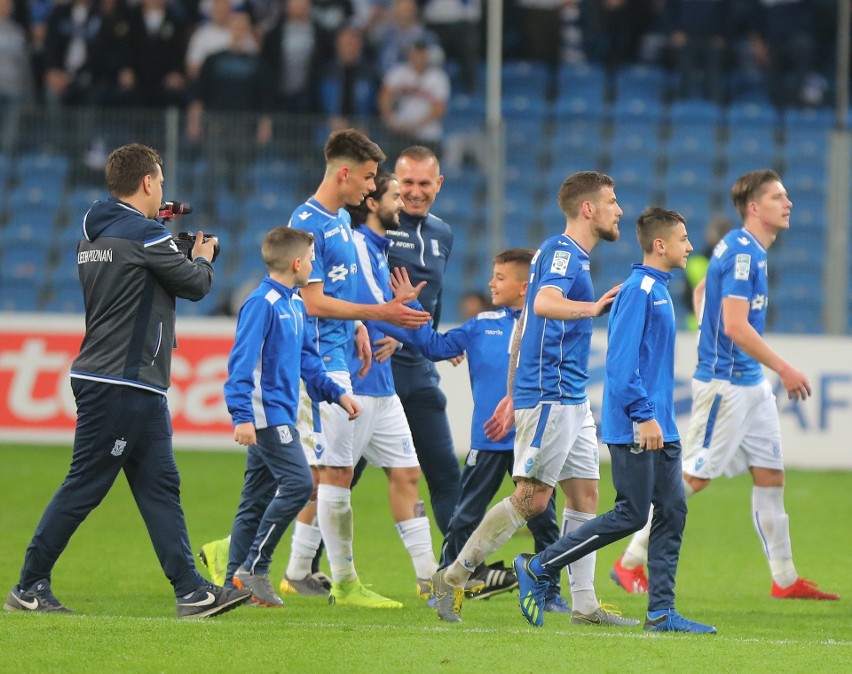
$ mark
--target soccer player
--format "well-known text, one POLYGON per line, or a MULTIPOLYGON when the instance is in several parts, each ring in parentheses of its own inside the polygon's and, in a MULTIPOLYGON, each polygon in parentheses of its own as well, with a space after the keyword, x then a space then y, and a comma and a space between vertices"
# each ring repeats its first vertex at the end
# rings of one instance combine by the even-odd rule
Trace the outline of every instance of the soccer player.
MULTIPOLYGON (((357 461, 363 456, 370 463, 383 469, 387 475, 391 511, 399 534, 412 560, 417 580, 417 595, 425 600, 431 596, 431 578, 438 567, 433 551, 430 524, 418 489, 421 472, 405 413, 395 390, 390 358, 376 356, 369 372, 359 377, 360 364, 356 357, 349 360, 353 391, 364 412, 355 423, 353 458, 357 461)), ((351 215, 360 271, 358 300, 364 303, 382 303, 392 300, 387 254, 390 244, 386 234, 398 228, 402 205, 399 182, 392 173, 380 168, 375 180, 376 188, 360 205, 346 207, 351 215)), ((373 321, 366 321, 371 344, 375 344, 385 336, 373 321)), ((409 297, 417 290, 412 288, 409 297)))
MULTIPOLYGON (((496 442, 486 436, 484 427, 503 395, 500 388, 493 383, 506 381, 508 376, 510 343, 523 308, 527 287, 527 277, 534 251, 526 248, 514 248, 499 253, 494 259, 493 275, 489 283, 494 309, 480 312, 461 325, 442 334, 434 331, 429 325, 410 331, 388 328, 389 332, 414 345, 425 355, 434 361, 454 358, 466 353, 474 404, 471 428, 471 449, 466 458, 462 475, 461 494, 442 547, 440 568, 445 568, 455 559, 472 533, 480 523, 507 473, 511 476, 513 464, 514 429, 496 442)), ((556 518, 554 493, 543 513, 531 519, 528 526, 534 538, 536 550, 541 551, 559 538, 559 529, 556 518)), ((472 588, 485 580, 472 577, 466 585, 466 596, 477 600, 512 590, 518 584, 514 571, 489 568, 490 580, 482 590, 474 593, 472 588)), ((559 584, 555 583, 549 589, 545 610, 549 612, 571 612, 561 597, 559 584)))
MULTIPOLYGON (((358 276, 361 272, 346 205, 359 205, 374 189, 378 162, 386 158, 381 149, 361 132, 349 128, 331 133, 325 147, 326 173, 314 196, 294 210, 289 226, 313 233, 315 240, 313 269, 308 284, 300 291, 310 316, 315 317, 318 348, 330 377, 351 394, 350 363, 354 353, 363 360, 362 375, 371 361, 369 338, 363 325, 358 325, 356 338, 353 334, 355 320, 380 320, 407 327, 416 327, 428 321, 430 314, 404 306, 407 298, 400 296, 384 303, 357 303, 358 276)), ((326 546, 333 580, 329 598, 330 603, 380 608, 399 607, 400 603, 386 598, 365 588, 358 579, 353 560, 353 521, 351 505, 351 485, 353 474, 354 425, 341 407, 323 402, 315 407, 306 395, 302 395, 302 407, 315 422, 316 440, 312 444, 312 459, 318 464, 317 515, 319 533, 326 546)), ((303 545, 296 537, 309 531, 310 524, 294 530, 293 549, 303 545)), ((304 541, 306 549, 314 541, 304 541)))
POLYGON ((328 377, 308 329, 305 307, 295 288, 306 285, 311 272, 314 240, 310 234, 297 229, 277 227, 265 236, 261 252, 270 273, 246 300, 239 313, 235 338, 228 364, 229 375, 224 386, 225 400, 233 421, 235 441, 247 447, 245 479, 241 499, 231 533, 226 584, 251 591, 254 604, 270 607, 282 607, 283 602, 273 589, 268 577, 272 555, 285 530, 309 500, 313 489, 313 480, 296 426, 300 376, 314 398, 341 405, 351 421, 360 414, 360 406, 348 396, 343 388, 328 377))
MULTIPOLYGON (((392 244, 388 255, 390 268, 405 268, 413 285, 428 282, 419 294, 419 301, 432 317, 433 325, 437 330, 441 315, 441 291, 447 263, 452 249, 453 237, 449 225, 429 212, 443 184, 439 162, 433 151, 424 146, 412 146, 403 151, 396 162, 395 173, 400 184, 403 203, 399 229, 387 232, 392 244)), ((460 489, 460 467, 455 452, 446 409, 446 397, 439 387, 440 379, 434 364, 413 347, 405 346, 393 355, 392 366, 396 390, 407 416, 421 468, 428 486, 434 517, 440 531, 445 534, 457 503, 460 489)))
POLYGON ((86 330, 79 354, 72 365, 71 383, 77 407, 77 420, 71 464, 68 475, 47 506, 26 552, 19 580, 4 602, 5 610, 71 613, 51 592, 52 569, 78 527, 107 494, 119 473, 124 472, 163 570, 175 590, 177 617, 206 617, 226 612, 249 600, 250 592, 208 584, 196 571, 179 496, 180 478, 173 454, 171 424, 166 394, 170 381, 171 352, 175 341, 175 297, 199 300, 209 293, 214 274, 211 262, 215 243, 198 232, 190 261, 177 248, 169 231, 157 219, 163 196, 162 160, 154 149, 140 144, 130 144, 114 150, 107 160, 105 173, 110 199, 94 202, 82 220, 82 238, 77 246, 79 274, 86 308, 86 330))
MULTIPOLYGON (((622 212, 616 200, 613 178, 596 172, 581 172, 570 175, 559 188, 558 201, 567 221, 563 234, 546 239, 533 258, 525 307, 525 321, 516 372, 510 364, 510 380, 514 379, 513 396, 502 399, 494 418, 486 423, 486 432, 496 440, 510 429, 513 405, 516 424, 514 476, 517 485, 513 494, 492 508, 466 542, 455 561, 432 577, 439 618, 460 623, 465 583, 474 569, 528 521, 546 510, 556 483, 565 491, 570 532, 595 516, 599 473, 596 431, 586 392, 593 317, 599 316, 612 303, 618 288, 611 289, 595 301, 589 268, 589 253, 600 240, 615 241, 619 238, 618 222, 622 212), (500 433, 493 431, 499 421, 500 433)), ((617 625, 638 624, 600 606, 594 590, 594 556, 588 556, 570 569, 573 603, 572 622, 617 625)))
POLYGON ((715 633, 715 628, 686 619, 674 609, 674 585, 687 509, 681 481, 681 444, 674 414, 674 355, 676 323, 668 287, 672 269, 685 267, 691 247, 683 217, 676 212, 650 207, 637 220, 637 237, 643 252, 643 263, 636 265, 616 297, 609 318, 601 434, 610 450, 616 499, 615 508, 575 530, 538 555, 520 554, 515 560, 522 614, 535 626, 543 625, 543 603, 551 577, 557 577, 561 569, 587 554, 640 529, 652 502, 655 506, 651 543, 651 579, 647 619, 643 627, 650 631, 715 633))
MULTIPOLYGON (((749 470, 753 479, 752 518, 772 575, 771 597, 782 599, 838 600, 840 595, 820 591, 814 583, 798 576, 793 560, 788 521, 783 502, 784 475, 779 416, 772 388, 762 373, 761 364, 777 372, 790 400, 804 400, 812 393, 808 378, 774 351, 763 338, 768 300, 767 251, 782 230, 789 229, 792 204, 778 174, 765 168, 742 175, 732 186, 732 200, 743 220, 743 227, 729 232, 714 249, 707 272, 699 335, 698 362, 692 385, 693 404, 683 463, 684 488, 687 498, 709 486, 711 480, 722 475, 733 476, 749 470)), ((612 571, 613 580, 629 592, 646 591, 647 583, 643 566, 648 559, 648 526, 636 534, 612 571)))

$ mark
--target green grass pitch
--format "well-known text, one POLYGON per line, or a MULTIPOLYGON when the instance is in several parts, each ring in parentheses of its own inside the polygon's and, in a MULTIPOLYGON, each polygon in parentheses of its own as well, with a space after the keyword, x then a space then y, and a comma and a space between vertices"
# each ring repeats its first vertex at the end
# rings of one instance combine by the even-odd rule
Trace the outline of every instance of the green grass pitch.
MULTIPOLYGON (((363 581, 405 605, 398 611, 335 608, 316 598, 287 597, 284 610, 241 608, 215 620, 177 621, 170 586, 162 575, 139 514, 122 477, 102 504, 79 529, 55 569, 52 583, 58 598, 77 613, 72 616, 28 615, 0 612, 0 672, 371 672, 699 672, 852 672, 852 535, 852 472, 789 472, 786 493, 796 563, 800 574, 843 596, 840 602, 777 601, 769 598, 770 576, 750 519, 750 482, 746 477, 720 481, 691 501, 678 578, 678 608, 687 616, 716 625, 717 636, 650 635, 637 628, 619 630, 570 625, 567 616, 547 614, 543 629, 529 627, 518 610, 516 593, 464 604, 463 625, 445 625, 414 594, 414 572, 392 523, 387 503, 385 478, 379 470, 369 469, 354 493, 356 563, 363 581)), ((0 445, 0 593, 15 584, 25 548, 43 509, 66 472, 71 449, 0 445)), ((228 533, 242 484, 243 456, 237 453, 180 452, 177 458, 183 479, 182 496, 193 548, 228 533)), ((605 603, 616 603, 625 615, 642 617, 646 598, 623 593, 607 576, 623 545, 615 545, 597 552, 597 593, 605 603)), ((532 537, 523 529, 498 554, 503 560, 532 549, 532 537)), ((602 467, 600 511, 611 507, 613 496, 607 465, 602 467)), ((275 557, 273 577, 283 575, 289 548, 289 531, 275 557)), ((433 526, 433 541, 437 552, 441 541, 433 526)))

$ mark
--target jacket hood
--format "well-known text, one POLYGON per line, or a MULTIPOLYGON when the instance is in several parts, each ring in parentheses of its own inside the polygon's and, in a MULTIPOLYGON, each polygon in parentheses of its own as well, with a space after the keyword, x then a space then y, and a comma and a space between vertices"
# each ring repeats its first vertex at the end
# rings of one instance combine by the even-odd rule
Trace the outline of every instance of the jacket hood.
POLYGON ((89 241, 93 241, 104 234, 105 230, 109 227, 115 227, 117 223, 124 219, 123 215, 130 217, 146 217, 139 210, 116 198, 112 197, 105 201, 96 200, 87 212, 83 219, 83 236, 89 241))

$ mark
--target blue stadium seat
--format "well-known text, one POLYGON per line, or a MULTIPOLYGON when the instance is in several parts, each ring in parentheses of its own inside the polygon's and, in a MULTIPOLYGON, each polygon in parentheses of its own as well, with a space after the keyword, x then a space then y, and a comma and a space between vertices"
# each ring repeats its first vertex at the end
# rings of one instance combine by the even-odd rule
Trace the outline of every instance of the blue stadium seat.
POLYGON ((639 187, 645 192, 650 191, 650 187, 655 180, 655 168, 653 162, 641 154, 623 154, 616 151, 613 155, 609 171, 616 182, 616 193, 620 197, 625 187, 639 187))
POLYGON ((780 119, 777 109, 768 103, 736 101, 730 105, 727 111, 727 122, 730 127, 743 125, 748 126, 764 126, 769 128, 773 128, 779 125, 780 119))
POLYGON ((698 99, 688 99, 686 100, 678 100, 671 105, 669 113, 671 123, 675 125, 684 124, 708 124, 719 125, 724 119, 723 108, 714 103, 698 99))
POLYGON ((12 209, 37 210, 50 214, 55 217, 56 213, 60 208, 62 192, 65 184, 57 181, 38 185, 21 185, 11 191, 9 195, 9 204, 12 209))
POLYGON ((69 162, 65 156, 46 154, 21 155, 15 166, 15 175, 22 185, 45 188, 47 186, 59 185, 61 190, 64 184, 68 172, 69 162))
POLYGON ((40 279, 23 279, 0 275, 0 311, 17 312, 34 312, 39 310, 39 296, 41 288, 40 279))
POLYGON ((95 200, 107 200, 108 194, 104 187, 88 186, 90 187, 76 187, 69 190, 66 199, 66 208, 71 217, 79 222, 95 200))
POLYGON ((549 77, 548 68, 542 63, 531 61, 505 61, 502 66, 502 87, 504 92, 511 92, 524 91, 538 99, 543 99, 549 77))
POLYGON ((775 159, 777 152, 775 140, 774 126, 731 125, 729 129, 729 135, 726 146, 726 153, 728 157, 750 157, 758 166, 770 166, 775 159))
MULTIPOLYGON (((532 148, 541 146, 543 142, 543 125, 541 119, 534 115, 526 117, 514 117, 506 119, 505 128, 507 150, 512 154, 519 153, 526 153, 532 148)), ((515 158, 510 157, 510 162, 515 158)))
POLYGON ((665 184, 668 189, 672 189, 698 187, 711 188, 715 183, 714 167, 711 158, 687 156, 670 158, 665 175, 665 184))
POLYGON ((828 131, 824 129, 790 128, 787 132, 785 141, 782 147, 782 155, 789 166, 802 159, 810 161, 827 160, 829 149, 828 131))
POLYGON ((49 252, 41 239, 31 241, 19 241, 12 244, 4 242, 2 254, 0 258, 0 267, 4 278, 35 281, 41 281, 48 271, 47 264, 49 252))
POLYGON ((646 172, 653 172, 653 164, 660 153, 663 144, 659 137, 659 129, 658 124, 655 120, 641 119, 635 120, 627 118, 616 122, 610 144, 610 152, 614 161, 626 156, 644 159, 646 163, 646 172))
POLYGON ((620 178, 619 172, 613 171, 613 176, 616 181, 616 194, 618 202, 624 213, 621 219, 622 223, 634 223, 643 210, 651 204, 653 194, 650 184, 625 184, 620 178))
POLYGON ((674 186, 667 184, 666 193, 665 208, 677 211, 683 215, 686 219, 693 244, 697 248, 702 239, 701 230, 711 211, 711 198, 713 194, 711 185, 699 184, 690 187, 686 186, 674 186))
POLYGON ((717 138, 717 128, 715 123, 708 121, 698 122, 680 121, 671 124, 671 131, 668 143, 667 152, 670 157, 681 156, 701 157, 708 161, 717 156, 719 149, 717 138))
POLYGON ((49 299, 44 307, 45 311, 63 313, 74 313, 79 314, 85 311, 82 288, 79 284, 66 284, 54 283, 51 288, 49 299))
POLYGON ((617 98, 612 108, 612 115, 617 124, 621 121, 629 121, 646 120, 650 122, 659 122, 663 120, 663 107, 661 102, 655 98, 649 98, 634 96, 617 98))
POLYGON ((784 125, 788 131, 803 129, 804 130, 813 130, 818 129, 829 130, 835 125, 836 119, 836 114, 834 110, 828 107, 816 108, 802 108, 790 107, 785 110, 784 117, 784 125))
POLYGON ((798 160, 789 164, 781 177, 794 202, 804 192, 823 192, 827 187, 827 177, 826 160, 819 158, 813 161, 798 160))
POLYGON ((667 76, 665 70, 657 67, 640 64, 638 65, 630 65, 619 68, 616 73, 615 80, 616 97, 620 99, 626 97, 649 97, 658 100, 663 99, 667 82, 667 76))

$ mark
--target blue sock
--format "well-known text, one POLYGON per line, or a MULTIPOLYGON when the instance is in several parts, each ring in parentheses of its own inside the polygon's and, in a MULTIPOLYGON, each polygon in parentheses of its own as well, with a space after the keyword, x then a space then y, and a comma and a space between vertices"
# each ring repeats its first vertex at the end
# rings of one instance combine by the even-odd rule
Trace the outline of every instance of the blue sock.
POLYGON ((529 568, 536 576, 540 576, 547 575, 547 573, 541 564, 537 555, 531 559, 529 563, 529 568))

